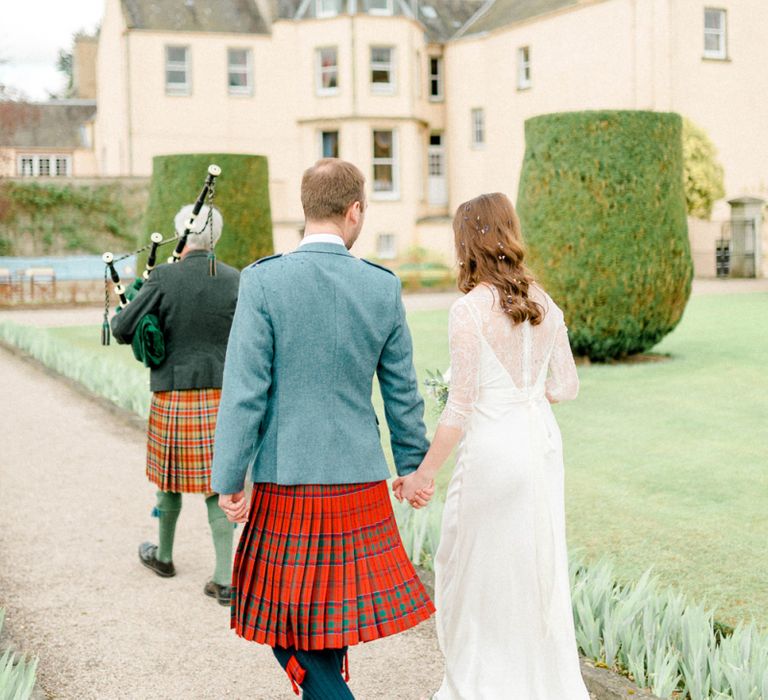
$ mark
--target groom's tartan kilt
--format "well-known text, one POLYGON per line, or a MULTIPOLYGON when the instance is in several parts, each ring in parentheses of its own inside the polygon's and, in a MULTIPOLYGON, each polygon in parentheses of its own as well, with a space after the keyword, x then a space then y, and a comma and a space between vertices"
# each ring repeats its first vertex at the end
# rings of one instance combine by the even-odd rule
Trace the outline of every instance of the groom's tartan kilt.
POLYGON ((336 649, 388 636, 417 625, 434 613, 433 605, 406 554, 397 529, 386 482, 360 484, 287 486, 264 483, 254 485, 249 519, 238 545, 233 571, 231 625, 242 638, 269 645, 304 650, 336 649))

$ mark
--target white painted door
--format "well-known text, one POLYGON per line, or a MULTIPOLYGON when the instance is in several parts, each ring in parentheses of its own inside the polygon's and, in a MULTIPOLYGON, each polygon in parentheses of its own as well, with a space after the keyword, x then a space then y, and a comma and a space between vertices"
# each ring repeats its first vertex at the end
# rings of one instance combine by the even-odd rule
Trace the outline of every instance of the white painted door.
POLYGON ((448 200, 447 191, 447 185, 444 138, 441 133, 433 132, 430 136, 430 141, 428 149, 428 198, 429 204, 439 206, 447 204, 448 200))

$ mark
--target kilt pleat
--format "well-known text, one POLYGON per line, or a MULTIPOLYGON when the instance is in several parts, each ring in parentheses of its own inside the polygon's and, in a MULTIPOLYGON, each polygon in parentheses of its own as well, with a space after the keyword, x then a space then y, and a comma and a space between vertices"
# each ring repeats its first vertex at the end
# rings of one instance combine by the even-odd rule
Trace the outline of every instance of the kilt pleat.
POLYGON ((241 637, 267 645, 312 650, 349 646, 401 632, 428 618, 435 609, 405 552, 396 526, 386 481, 367 484, 285 486, 273 484, 254 484, 249 518, 237 548, 233 572, 231 625, 241 637))
POLYGON ((148 425, 146 473, 149 480, 156 484, 160 490, 183 493, 211 493, 210 479, 215 429, 221 391, 217 388, 154 392, 151 401, 148 425))

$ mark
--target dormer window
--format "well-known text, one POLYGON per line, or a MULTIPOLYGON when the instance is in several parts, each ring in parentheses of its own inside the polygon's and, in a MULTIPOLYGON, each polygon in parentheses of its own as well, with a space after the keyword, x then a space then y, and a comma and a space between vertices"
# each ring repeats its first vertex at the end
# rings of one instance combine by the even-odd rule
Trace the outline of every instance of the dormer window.
POLYGON ((316 15, 318 18, 335 17, 341 12, 341 0, 316 0, 316 15))
POLYGON ((393 0, 366 0, 367 9, 369 14, 374 15, 393 15, 393 0))

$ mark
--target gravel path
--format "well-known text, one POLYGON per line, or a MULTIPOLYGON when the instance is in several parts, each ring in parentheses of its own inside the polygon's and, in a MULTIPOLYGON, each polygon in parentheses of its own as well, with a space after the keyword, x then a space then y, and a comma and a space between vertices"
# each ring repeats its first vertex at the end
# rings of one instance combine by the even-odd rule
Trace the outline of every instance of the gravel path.
MULTIPOLYGON (((156 521, 149 517, 154 491, 143 474, 144 444, 143 434, 32 364, 0 348, 0 375, 3 389, 0 416, 0 605, 7 610, 6 632, 18 648, 40 657, 39 680, 45 697, 72 700, 232 698, 266 700, 296 697, 268 648, 240 640, 228 628, 229 611, 201 593, 212 568, 213 555, 203 498, 185 496, 174 557, 178 572, 174 579, 161 579, 139 565, 136 552, 139 542, 156 537, 156 521)), ((414 699, 438 685, 443 665, 436 643, 433 620, 404 634, 350 650, 351 688, 359 699, 414 699)))

